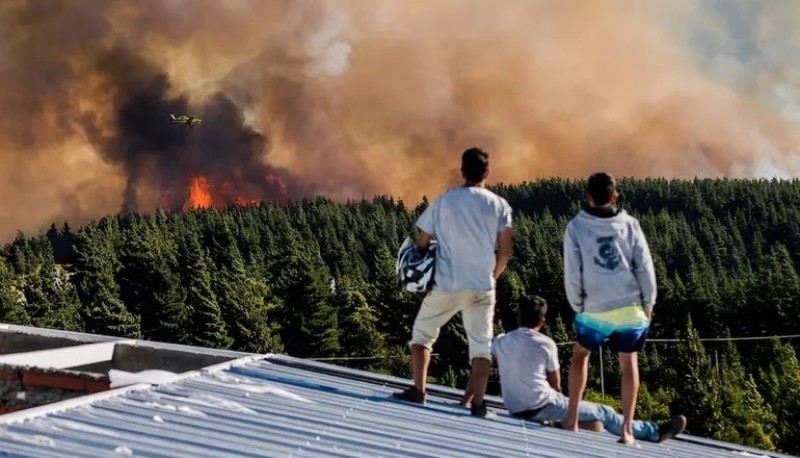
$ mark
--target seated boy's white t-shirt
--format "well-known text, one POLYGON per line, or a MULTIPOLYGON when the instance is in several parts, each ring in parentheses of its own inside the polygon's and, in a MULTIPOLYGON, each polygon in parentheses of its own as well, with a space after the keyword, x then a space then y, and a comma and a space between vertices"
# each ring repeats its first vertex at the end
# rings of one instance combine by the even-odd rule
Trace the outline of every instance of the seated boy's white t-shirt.
POLYGON ((547 373, 560 370, 557 347, 554 341, 545 335, 528 328, 520 328, 509 333, 498 336, 492 343, 492 353, 498 364, 503 401, 510 414, 539 408, 555 401, 557 393, 550 385, 547 379, 547 373))

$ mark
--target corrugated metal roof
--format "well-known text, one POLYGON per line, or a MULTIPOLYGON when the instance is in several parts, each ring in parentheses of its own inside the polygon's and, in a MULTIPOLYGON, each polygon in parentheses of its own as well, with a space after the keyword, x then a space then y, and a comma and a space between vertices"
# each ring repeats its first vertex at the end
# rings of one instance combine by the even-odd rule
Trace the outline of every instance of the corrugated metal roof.
POLYGON ((631 449, 615 443, 616 437, 609 434, 584 432, 572 433, 514 419, 499 410, 496 419, 475 419, 449 396, 458 392, 440 388, 424 407, 391 401, 389 396, 404 380, 271 355, 218 366, 215 370, 201 370, 173 383, 154 387, 140 386, 93 396, 84 402, 49 411, 40 410, 34 415, 21 412, 0 417, 0 456, 27 457, 97 457, 120 456, 147 457, 254 457, 275 456, 294 457, 317 456, 354 457, 506 457, 515 456, 538 457, 726 457, 749 456, 744 452, 735 452, 718 446, 736 447, 709 441, 705 445, 677 439, 660 444, 643 443, 641 449, 631 449))

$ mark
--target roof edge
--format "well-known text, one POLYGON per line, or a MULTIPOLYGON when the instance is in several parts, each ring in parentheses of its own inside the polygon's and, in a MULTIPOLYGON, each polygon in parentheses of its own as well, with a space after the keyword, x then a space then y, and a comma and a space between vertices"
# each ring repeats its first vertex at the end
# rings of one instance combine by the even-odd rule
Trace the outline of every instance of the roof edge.
POLYGON ((151 384, 142 383, 118 388, 65 400, 58 402, 5 414, 0 416, 0 425, 7 425, 20 422, 77 407, 87 405, 93 402, 125 394, 132 391, 151 388, 151 384))
POLYGON ((202 375, 218 372, 228 369, 235 366, 240 366, 255 361, 268 359, 273 354, 250 354, 252 355, 242 357, 228 361, 179 374, 179 376, 167 383, 162 384, 167 385, 202 375))
MULTIPOLYGON (((126 394, 133 391, 151 389, 157 385, 148 383, 139 383, 96 393, 77 397, 49 404, 0 415, 0 425, 8 425, 66 410, 91 404, 98 401, 126 394)), ((167 385, 202 375, 222 371, 235 366, 246 364, 250 362, 269 358, 272 354, 251 354, 251 355, 238 358, 228 361, 179 374, 173 380, 159 385, 167 385)))
POLYGON ((0 323, 0 332, 13 332, 43 336, 67 338, 80 341, 95 342, 119 341, 126 340, 132 340, 126 337, 121 337, 70 331, 59 330, 11 324, 7 323, 0 323))

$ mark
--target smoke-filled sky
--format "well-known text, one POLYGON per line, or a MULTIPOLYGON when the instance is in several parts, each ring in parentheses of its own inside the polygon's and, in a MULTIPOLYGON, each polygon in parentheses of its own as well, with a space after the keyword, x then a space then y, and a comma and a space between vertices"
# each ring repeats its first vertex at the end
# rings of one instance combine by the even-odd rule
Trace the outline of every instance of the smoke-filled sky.
POLYGON ((713 177, 800 177, 797 124, 800 119, 800 30, 793 21, 800 16, 800 3, 790 0, 596 0, 435 0, 70 0, 3 0, 0 11, 0 238, 68 221, 74 226, 104 214, 130 210, 151 211, 163 204, 177 210, 187 205, 190 188, 202 181, 216 206, 242 199, 271 201, 320 194, 340 199, 386 193, 412 201, 441 192, 458 179, 459 153, 472 145, 485 147, 492 155, 492 181, 514 182, 548 176, 581 177, 600 168, 624 176, 713 177), (169 123, 169 113, 199 115, 204 123, 192 129, 169 123))

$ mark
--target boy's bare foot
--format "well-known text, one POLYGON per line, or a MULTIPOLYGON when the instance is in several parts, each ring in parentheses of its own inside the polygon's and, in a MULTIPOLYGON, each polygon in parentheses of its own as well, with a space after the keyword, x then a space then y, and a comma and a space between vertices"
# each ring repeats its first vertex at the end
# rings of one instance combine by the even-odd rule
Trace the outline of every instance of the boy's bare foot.
POLYGON ((565 420, 561 422, 561 427, 566 430, 576 432, 578 431, 578 426, 577 422, 573 421, 565 420))
POLYGON ((617 442, 626 446, 634 448, 641 448, 641 445, 631 436, 626 435, 626 436, 621 437, 617 442))
POLYGON ((618 442, 628 445, 635 443, 635 439, 631 434, 623 433, 620 438, 618 442))

